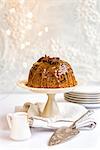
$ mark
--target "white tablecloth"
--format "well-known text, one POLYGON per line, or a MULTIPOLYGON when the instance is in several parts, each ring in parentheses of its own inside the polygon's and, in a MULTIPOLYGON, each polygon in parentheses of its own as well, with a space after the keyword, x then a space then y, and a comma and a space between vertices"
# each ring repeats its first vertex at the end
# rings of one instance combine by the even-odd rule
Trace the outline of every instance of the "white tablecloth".
MULTIPOLYGON (((9 138, 9 134, 10 132, 8 126, 7 127, 6 117, 5 117, 7 113, 15 111, 13 110, 16 108, 14 107, 19 105, 20 106, 29 101, 31 102, 35 102, 39 101, 46 102, 47 98, 48 97, 44 94, 1 94, 0 97, 0 150, 5 149, 34 149, 46 149, 50 148, 61 149, 83 149, 83 148, 90 149, 95 149, 100 147, 100 110, 99 108, 94 110, 95 114, 94 112, 93 117, 97 123, 97 125, 95 129, 91 131, 82 131, 74 138, 69 141, 62 144, 57 145, 52 147, 48 147, 47 144, 49 139, 53 132, 51 131, 45 131, 42 129, 37 129, 35 128, 31 129, 32 133, 32 137, 28 140, 26 141, 22 141, 18 142, 14 141, 9 138)), ((62 99, 64 95, 60 94, 55 96, 58 99, 62 99)))

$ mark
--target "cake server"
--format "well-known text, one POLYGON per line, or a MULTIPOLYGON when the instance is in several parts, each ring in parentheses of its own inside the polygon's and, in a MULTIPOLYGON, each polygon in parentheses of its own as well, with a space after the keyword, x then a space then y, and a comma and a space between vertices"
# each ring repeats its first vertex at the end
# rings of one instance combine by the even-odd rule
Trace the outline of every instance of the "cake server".
MULTIPOLYGON (((48 143, 49 146, 55 145, 61 143, 62 143, 70 139, 75 136, 80 132, 78 128, 76 128, 76 125, 79 121, 80 123, 80 119, 81 120, 88 115, 91 115, 89 114, 94 113, 90 110, 89 110, 85 113, 75 121, 73 122, 71 126, 67 127, 63 127, 59 128, 56 130, 55 131, 51 137, 48 143)), ((95 123, 94 123, 95 125, 97 124, 95 123)))

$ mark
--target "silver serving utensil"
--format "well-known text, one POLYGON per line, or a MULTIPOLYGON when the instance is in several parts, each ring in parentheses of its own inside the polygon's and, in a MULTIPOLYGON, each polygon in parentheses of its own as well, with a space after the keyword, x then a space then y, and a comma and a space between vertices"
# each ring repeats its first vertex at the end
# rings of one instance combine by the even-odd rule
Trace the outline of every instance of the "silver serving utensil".
POLYGON ((48 146, 52 146, 57 144, 62 143, 68 140, 77 135, 80 131, 76 128, 67 127, 65 128, 61 128, 57 129, 51 137, 48 143, 48 146))
POLYGON ((82 123, 77 125, 76 128, 78 128, 80 130, 93 130, 96 126, 96 122, 94 121, 84 121, 86 122, 82 122, 82 123))
POLYGON ((75 121, 74 121, 70 127, 63 127, 59 128, 56 130, 55 131, 51 137, 48 143, 49 146, 55 145, 66 141, 70 139, 79 133, 79 129, 76 128, 76 123, 77 123, 86 116, 90 114, 92 112, 89 110, 85 113, 75 121))
MULTIPOLYGON (((96 127, 96 122, 91 120, 86 120, 86 121, 83 121, 77 124, 76 124, 76 126, 73 127, 73 128, 76 128, 80 130, 91 130, 94 129, 96 127)), ((59 128, 59 126, 57 126, 58 124, 56 125, 56 123, 52 123, 51 125, 48 125, 46 128, 49 128, 53 130, 57 130, 59 128)), ((62 126, 64 128, 65 127, 66 128, 65 124, 64 126, 62 126)), ((58 122, 57 122, 58 123, 58 122)), ((61 123, 61 122, 60 122, 61 123)), ((64 123, 64 122, 63 122, 64 123)), ((67 122, 68 123, 68 122, 67 122)), ((61 126, 61 125, 60 126, 61 126)))

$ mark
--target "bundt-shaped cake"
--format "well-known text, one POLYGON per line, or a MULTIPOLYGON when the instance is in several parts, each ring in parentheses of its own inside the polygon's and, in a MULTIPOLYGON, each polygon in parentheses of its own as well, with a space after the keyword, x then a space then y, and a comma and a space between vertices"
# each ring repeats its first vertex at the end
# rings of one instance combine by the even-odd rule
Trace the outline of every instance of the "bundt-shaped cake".
POLYGON ((45 55, 45 57, 41 57, 37 62, 33 64, 32 68, 30 70, 28 80, 27 86, 37 88, 62 88, 75 86, 77 83, 77 82, 74 75, 73 71, 70 64, 62 60, 59 59, 61 58, 56 57, 50 58, 50 57, 45 55))

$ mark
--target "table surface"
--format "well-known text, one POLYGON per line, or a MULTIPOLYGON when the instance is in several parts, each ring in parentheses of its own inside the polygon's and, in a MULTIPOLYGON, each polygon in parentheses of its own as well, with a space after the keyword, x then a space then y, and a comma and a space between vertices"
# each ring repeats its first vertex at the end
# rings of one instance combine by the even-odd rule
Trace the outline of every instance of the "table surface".
MULTIPOLYGON (((9 137, 10 132, 7 123, 6 118, 6 114, 10 112, 13 112, 15 108, 15 106, 21 106, 26 102, 35 102, 40 101, 38 102, 44 101, 45 103, 47 99, 47 95, 43 94, 10 94, 6 93, 8 94, 1 94, 0 97, 0 136, 0 149, 3 148, 8 148, 6 149, 15 148, 17 149, 22 148, 28 148, 44 149, 48 149, 48 148, 47 144, 49 139, 53 132, 51 131, 41 129, 31 128, 32 136, 29 140, 16 142, 16 141, 11 140, 9 137)), ((96 148, 95 149, 100 147, 100 110, 99 108, 94 110, 94 114, 92 116, 97 123, 97 125, 95 129, 90 131, 82 131, 74 138, 65 143, 54 146, 53 147, 53 148, 60 149, 60 148, 63 149, 68 148, 66 149, 77 148, 81 149, 85 148, 90 149, 96 148)), ((56 100, 60 100, 63 99, 63 94, 57 94, 56 96, 56 100)))

